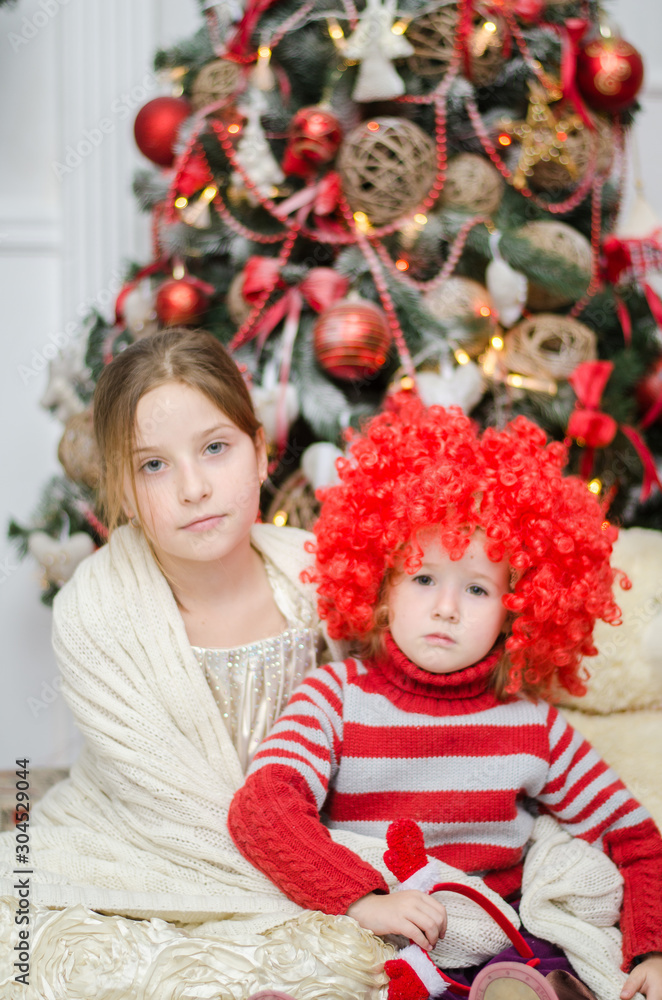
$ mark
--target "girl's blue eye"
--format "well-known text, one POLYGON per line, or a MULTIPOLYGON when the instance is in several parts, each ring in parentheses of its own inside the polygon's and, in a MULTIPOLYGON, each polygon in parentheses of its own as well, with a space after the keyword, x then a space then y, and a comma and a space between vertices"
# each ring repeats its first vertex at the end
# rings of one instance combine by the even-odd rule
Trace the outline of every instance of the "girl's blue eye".
POLYGON ((217 441, 209 444, 207 450, 210 454, 215 455, 221 454, 226 448, 226 444, 222 442, 217 441))
POLYGON ((487 595, 487 591, 482 587, 478 585, 470 585, 468 588, 468 592, 474 596, 478 596, 487 595))
POLYGON ((162 460, 153 459, 148 461, 142 466, 142 470, 149 472, 158 472, 163 464, 162 460))

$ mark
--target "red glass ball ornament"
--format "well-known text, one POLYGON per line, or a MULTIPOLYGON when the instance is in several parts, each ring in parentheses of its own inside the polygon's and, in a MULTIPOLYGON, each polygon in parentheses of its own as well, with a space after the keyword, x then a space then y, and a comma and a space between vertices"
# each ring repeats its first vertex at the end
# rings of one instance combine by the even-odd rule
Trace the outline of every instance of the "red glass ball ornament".
POLYGON ((196 322, 206 311, 209 305, 209 297, 198 285, 194 280, 186 276, 180 279, 169 279, 161 285, 157 293, 155 303, 155 311, 160 322, 165 326, 184 325, 196 322))
POLYGON ((633 102, 643 82, 643 61, 637 50, 622 38, 616 37, 604 38, 600 37, 587 41, 581 45, 576 64, 576 77, 578 88, 588 104, 594 109, 614 113, 621 111, 633 102))
POLYGON ((175 159, 174 147, 181 124, 191 113, 191 106, 186 98, 164 96, 153 99, 141 108, 135 120, 134 133, 136 143, 142 154, 159 166, 171 167, 175 159))
MULTIPOLYGON (((650 369, 636 387, 635 394, 643 417, 662 396, 662 356, 655 361, 650 369)), ((660 422, 661 414, 655 422, 660 422)))
POLYGON ((342 140, 342 130, 337 118, 331 113, 319 107, 313 106, 301 108, 293 117, 290 123, 288 149, 291 155, 312 165, 328 163, 335 157, 342 140))
POLYGON ((385 312, 369 300, 353 300, 343 300, 334 304, 320 314, 313 328, 313 342, 318 362, 323 369, 335 378, 357 381, 369 378, 377 373, 385 364, 392 338, 385 312))

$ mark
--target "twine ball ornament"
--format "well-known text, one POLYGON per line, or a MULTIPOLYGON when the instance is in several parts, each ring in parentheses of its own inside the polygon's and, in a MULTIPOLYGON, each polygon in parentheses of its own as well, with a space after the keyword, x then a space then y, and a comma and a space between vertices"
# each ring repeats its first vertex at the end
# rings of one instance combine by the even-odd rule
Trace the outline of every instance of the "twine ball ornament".
POLYGON ((407 62, 415 74, 426 77, 437 77, 445 74, 452 59, 458 18, 458 11, 456 5, 444 5, 413 20, 409 25, 406 36, 414 49, 414 53, 407 62))
POLYGON ((466 209, 475 213, 491 215, 496 212, 502 200, 505 184, 498 170, 485 158, 479 155, 470 153, 460 153, 452 158, 448 164, 446 177, 440 200, 443 207, 466 209))
POLYGON ((197 112, 207 106, 228 98, 236 92, 241 78, 241 70, 238 64, 224 59, 215 59, 205 65, 197 74, 191 88, 191 103, 193 110, 197 112))
MULTIPOLYGON (((583 235, 571 226, 555 220, 541 220, 528 223, 517 231, 516 235, 525 239, 537 249, 548 255, 558 257, 586 274, 585 289, 589 285, 591 273, 592 259, 591 245, 583 235)), ((527 307, 535 311, 547 311, 567 305, 574 301, 576 295, 557 290, 552 291, 534 283, 530 279, 527 300, 527 307)))
POLYGON ((505 21, 501 18, 496 16, 485 19, 480 16, 474 24, 473 30, 468 40, 469 64, 469 78, 474 85, 478 87, 490 86, 496 80, 505 64, 504 47, 507 35, 505 21))
POLYGON ((496 330, 496 317, 491 298, 487 289, 475 280, 459 276, 452 276, 442 284, 423 294, 423 300, 427 309, 436 319, 444 321, 451 329, 452 336, 469 355, 474 357, 480 354, 496 330))
POLYGON ((268 507, 265 517, 265 522, 278 523, 307 530, 311 530, 319 516, 321 505, 316 498, 314 488, 301 470, 297 470, 286 479, 275 493, 268 507))
POLYGON ((536 377, 542 375, 554 379, 567 379, 580 363, 595 360, 597 356, 597 339, 594 331, 572 317, 541 313, 524 320, 511 329, 505 337, 503 359, 509 370, 524 375, 536 377))
POLYGON ((528 185, 534 190, 552 192, 557 189, 564 190, 577 185, 585 175, 591 161, 593 144, 596 143, 595 158, 595 170, 598 175, 604 176, 609 173, 613 161, 615 145, 612 123, 606 116, 597 114, 594 118, 596 125, 595 132, 582 126, 567 136, 564 147, 565 152, 575 166, 577 173, 573 180, 567 168, 557 157, 542 159, 533 166, 528 185))
POLYGON ((363 123, 351 132, 342 144, 337 162, 337 168, 345 196, 353 212, 363 211, 374 225, 380 225, 389 222, 417 207, 429 192, 436 175, 436 150, 434 142, 421 128, 406 119, 394 117, 380 117, 363 123))
POLYGON ((386 315, 376 304, 368 300, 357 297, 342 300, 333 304, 319 315, 313 328, 313 340, 317 361, 324 370, 334 378, 357 381, 374 376, 385 364, 392 339, 386 315))
POLYGON ((58 446, 58 458, 68 477, 74 482, 83 484, 92 489, 96 489, 99 483, 101 463, 94 431, 92 409, 87 409, 69 418, 67 422, 61 439, 58 446))

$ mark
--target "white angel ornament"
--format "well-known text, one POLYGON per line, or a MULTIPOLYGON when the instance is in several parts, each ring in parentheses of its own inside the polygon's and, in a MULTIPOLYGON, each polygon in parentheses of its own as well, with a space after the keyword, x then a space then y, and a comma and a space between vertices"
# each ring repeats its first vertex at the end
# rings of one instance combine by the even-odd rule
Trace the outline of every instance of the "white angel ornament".
POLYGON ((391 60, 408 56, 414 53, 413 47, 403 34, 394 32, 395 0, 367 0, 367 4, 357 28, 347 40, 343 52, 346 59, 361 63, 352 98, 358 102, 367 102, 392 99, 403 94, 405 89, 403 81, 393 66, 391 60))

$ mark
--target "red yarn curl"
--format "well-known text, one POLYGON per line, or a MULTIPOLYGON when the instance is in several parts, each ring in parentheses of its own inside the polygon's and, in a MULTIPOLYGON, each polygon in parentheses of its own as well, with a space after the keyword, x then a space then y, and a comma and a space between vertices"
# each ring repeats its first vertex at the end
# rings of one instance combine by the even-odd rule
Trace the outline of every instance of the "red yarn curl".
POLYGON ((485 553, 495 562, 507 557, 516 581, 503 603, 514 616, 506 646, 510 667, 506 693, 514 693, 524 687, 533 694, 548 694, 555 684, 578 696, 586 692, 580 658, 597 654, 591 635, 597 618, 619 625, 621 613, 612 596, 612 584, 618 576, 624 588, 631 586, 625 575, 611 568, 609 560, 618 529, 605 523, 600 504, 579 478, 563 475, 567 449, 557 442, 547 443, 544 431, 521 415, 500 431, 489 427, 481 433, 459 408, 426 407, 407 393, 394 398, 390 409, 374 417, 360 435, 350 431, 350 457, 337 460, 340 483, 319 492, 323 510, 315 527, 316 543, 308 543, 308 550, 316 555, 316 565, 302 576, 317 585, 319 615, 326 620, 331 638, 364 640, 379 629, 375 616, 385 575, 394 565, 414 573, 421 564, 421 551, 416 539, 421 531, 438 524, 441 542, 454 560, 462 557, 477 527, 486 533, 485 553))

